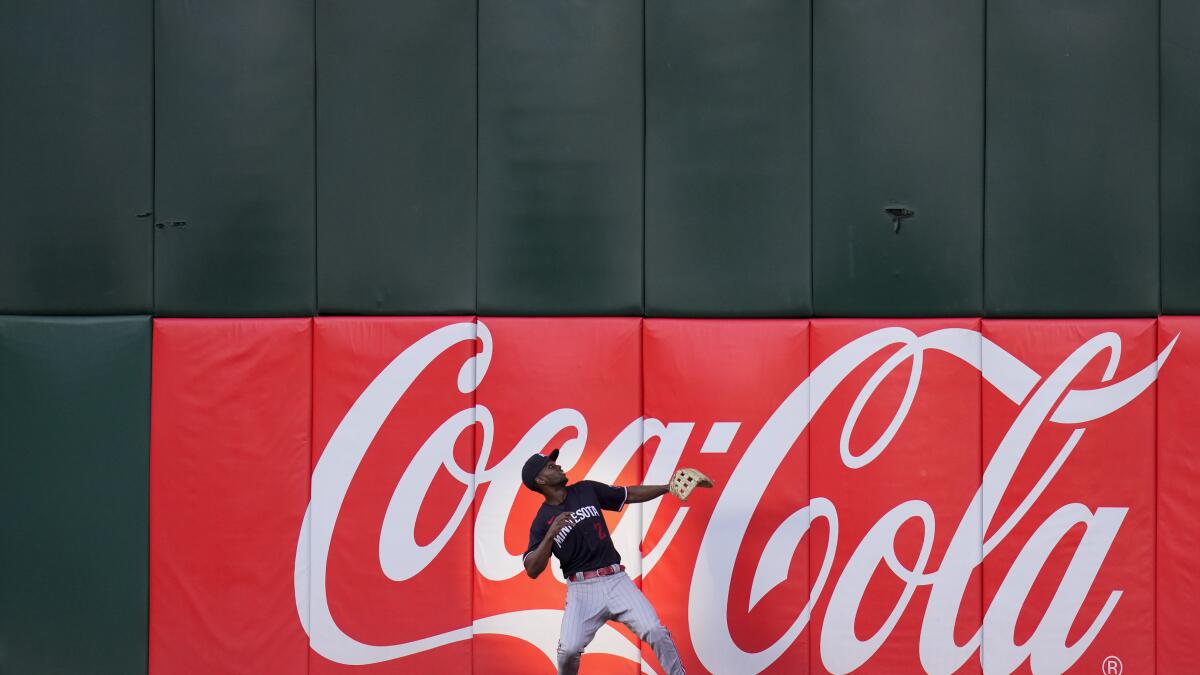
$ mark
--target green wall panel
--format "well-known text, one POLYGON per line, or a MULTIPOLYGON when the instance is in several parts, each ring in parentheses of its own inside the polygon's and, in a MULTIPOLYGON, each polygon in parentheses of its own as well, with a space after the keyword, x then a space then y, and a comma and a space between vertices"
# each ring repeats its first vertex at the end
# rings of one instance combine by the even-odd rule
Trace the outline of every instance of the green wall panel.
POLYGON ((1162 313, 1200 313, 1200 219, 1200 4, 1194 0, 1161 0, 1162 136, 1161 140, 1162 184, 1162 313))
POLYGON ((1159 248, 1158 157, 1158 3, 1138 0, 1007 0, 988 3, 985 201, 985 312, 992 316, 1154 315, 1158 311, 1159 248))
POLYGON ((813 100, 813 292, 816 314, 831 316, 977 315, 982 311, 983 105, 983 62, 984 6, 982 0, 922 0, 899 3, 887 0, 816 0, 814 5, 813 100), (896 228, 886 208, 906 208, 914 213, 896 228))
POLYGON ((40 314, 65 313, 111 314, 147 312, 151 306, 151 222, 137 215, 151 210, 152 0, 89 2, 78 0, 6 0, 0 3, 0 312, 40 314))
POLYGON ((318 299, 320 312, 349 314, 424 313, 475 313, 475 250, 476 0, 417 0, 405 3, 386 0, 317 0, 317 64, 321 82, 317 89, 318 299))
POLYGON ((478 310, 490 314, 640 314, 642 310, 643 3, 639 0, 595 2, 552 0, 481 0, 479 7, 479 47, 478 310))
POLYGON ((755 0, 744 2, 665 0, 646 3, 646 149, 645 282, 646 314, 660 316, 741 316, 806 315, 811 312, 810 227, 810 5, 806 0, 755 0))
POLYGON ((315 309, 314 61, 312 0, 209 0, 205 2, 157 0, 155 51, 156 148, 155 175, 156 221, 166 226, 155 230, 155 308, 159 315, 252 315, 311 314, 315 309))
POLYGON ((149 317, 61 318, 0 316, 0 520, 0 673, 35 675, 54 673, 125 674, 145 672, 147 655, 148 455, 151 332, 149 317))

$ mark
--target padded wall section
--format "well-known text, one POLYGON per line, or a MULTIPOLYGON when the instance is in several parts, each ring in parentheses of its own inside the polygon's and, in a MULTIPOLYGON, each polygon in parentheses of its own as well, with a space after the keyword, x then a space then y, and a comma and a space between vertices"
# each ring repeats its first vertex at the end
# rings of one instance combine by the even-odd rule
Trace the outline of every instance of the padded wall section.
POLYGON ((148 317, 64 318, 0 317, 0 514, 0 576, 0 673, 137 673, 146 671, 146 545, 150 367, 150 323, 148 317))
POLYGON ((812 672, 980 672, 976 647, 971 642, 981 629, 981 576, 977 563, 980 550, 979 521, 968 508, 981 487, 979 336, 979 319, 945 320, 824 320, 811 323, 811 364, 810 492, 815 504, 826 499, 837 511, 835 536, 831 547, 828 527, 814 527, 809 567, 816 604, 812 636, 812 672), (913 572, 941 575, 937 584, 911 582, 883 559, 888 555, 913 572), (823 566, 830 575, 822 581, 823 566))
POLYGON ((1154 320, 984 321, 983 443, 986 469, 982 494, 983 551, 984 619, 982 653, 987 672, 1010 672, 1019 667, 1038 672, 1099 671, 1110 655, 1120 659, 1125 672, 1155 672, 1155 419, 1156 333, 1154 320))
POLYGON ((471 671, 472 505, 475 418, 472 392, 460 390, 459 371, 474 379, 475 325, 471 318, 317 318, 314 347, 314 382, 310 624, 312 631, 310 673, 465 673, 471 671), (424 649, 400 647, 421 640, 429 641, 424 649))
MULTIPOLYGON (((481 420, 476 463, 488 480, 479 480, 476 494, 473 671, 500 674, 552 673, 566 593, 558 561, 553 557, 537 581, 527 577, 521 560, 530 539, 530 529, 543 498, 521 485, 520 468, 532 454, 562 448, 558 461, 572 482, 594 480, 613 485, 638 485, 642 463, 640 319, 618 318, 605 319, 479 318, 478 331, 484 349, 492 348, 491 361, 476 392, 481 420)), ((638 639, 612 623, 601 629, 581 660, 581 671, 633 674, 639 672, 638 639)), ((603 511, 613 541, 632 578, 638 576, 641 507, 627 504, 619 513, 603 511)))
POLYGON ((1195 620, 1196 607, 1200 604, 1200 572, 1195 561, 1200 548, 1200 529, 1196 517, 1200 494, 1200 421, 1196 414, 1196 392, 1200 390, 1200 317, 1162 317, 1158 323, 1158 348, 1160 352, 1170 347, 1171 351, 1160 369, 1158 384, 1157 543, 1156 560, 1157 608, 1157 670, 1161 673, 1188 672, 1200 661, 1200 625, 1195 620))
POLYGON ((485 0, 479 4, 479 50, 478 307, 481 314, 642 314, 642 195, 643 115, 642 1, 634 0, 588 3, 539 0, 519 3, 485 0))
POLYGON ((645 297, 647 315, 703 316, 808 315, 812 309, 810 281, 810 2, 763 0, 739 3, 670 1, 646 3, 645 297))
MULTIPOLYGON (((808 672, 809 632, 788 632, 808 597, 808 540, 797 538, 807 525, 808 436, 805 432, 809 327, 806 321, 733 321, 657 319, 644 323, 645 458, 643 483, 666 484, 677 467, 695 466, 715 481, 716 489, 695 489, 685 505, 670 495, 643 505, 643 590, 672 634, 689 672, 808 672)), ((647 663, 658 663, 647 645, 642 652, 647 663)))
POLYGON ((987 73, 985 223, 985 312, 991 316, 1108 316, 1155 315, 1158 311, 1158 4, 1125 0, 1062 0, 1050 6, 1038 0, 1014 0, 987 3, 987 73))
POLYGON ((817 1, 814 6, 813 103, 813 296, 817 315, 848 316, 977 315, 982 310, 983 104, 983 1, 940 0, 900 3, 883 0, 817 1), (913 214, 896 226, 887 209, 907 209, 913 214))
POLYGON ((297 602, 308 600, 306 587, 298 600, 294 580, 302 524, 309 495, 312 334, 310 319, 256 320, 155 320, 154 353, 150 489, 150 672, 162 674, 185 672, 224 673, 307 673, 307 637, 301 623, 297 602))
POLYGON ((159 315, 309 315, 315 308, 313 0, 271 0, 249 3, 233 0, 193 3, 182 0, 155 0, 155 221, 164 227, 155 229, 155 312, 159 315))
POLYGON ((319 310, 325 313, 364 314, 472 313, 475 309, 475 264, 476 2, 467 0, 405 2, 316 0, 317 65, 321 78, 317 93, 318 288, 319 310))
POLYGON ((1194 262, 1200 253, 1200 202, 1195 198, 1200 189, 1200 85, 1200 4, 1189 0, 1161 0, 1161 162, 1162 312, 1167 313, 1200 313, 1200 269, 1194 262))
POLYGON ((151 308, 151 221, 137 216, 151 210, 152 0, 126 0, 98 3, 63 0, 13 0, 0 6, 0 167, 0 312, 38 314, 68 313, 83 314, 144 313, 151 308))

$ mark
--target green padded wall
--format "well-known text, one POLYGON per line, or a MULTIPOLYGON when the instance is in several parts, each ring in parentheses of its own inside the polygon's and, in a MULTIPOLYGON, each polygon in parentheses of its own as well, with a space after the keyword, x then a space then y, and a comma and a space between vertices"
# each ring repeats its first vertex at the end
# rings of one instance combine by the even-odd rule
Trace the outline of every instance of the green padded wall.
POLYGON ((97 3, 80 0, 6 0, 0 4, 0 313, 63 314, 145 313, 151 308, 152 222, 147 214, 151 210, 152 0, 115 0, 97 3))
POLYGON ((1128 0, 1005 0, 987 5, 987 58, 985 196, 985 310, 989 316, 1119 316, 1152 315, 1158 313, 1158 95, 1158 3, 1128 0))
POLYGON ((1162 311, 1166 314, 1200 313, 1200 171, 1200 4, 1194 0, 1161 0, 1162 138, 1161 148, 1162 212, 1162 311))
POLYGON ((472 314, 475 310, 475 252, 476 0, 353 0, 318 0, 316 5, 317 87, 318 309, 325 314, 472 314))
POLYGON ((807 0, 757 0, 733 3, 720 0, 657 0, 646 3, 646 147, 645 284, 646 314, 656 316, 739 316, 806 315, 811 314, 810 223, 810 71, 811 9, 807 0))
POLYGON ((983 0, 922 0, 900 3, 888 0, 816 0, 814 4, 813 103, 813 291, 816 314, 827 316, 979 315, 982 310, 983 106, 983 61, 984 9, 983 0), (914 214, 896 227, 886 208, 907 208, 914 214))
POLYGON ((155 220, 165 227, 155 230, 155 311, 161 315, 311 315, 315 309, 314 63, 312 0, 205 0, 157 0, 155 48, 155 220))
POLYGON ((643 66, 642 43, 643 6, 640 0, 589 2, 553 0, 481 0, 479 5, 478 238, 478 311, 482 314, 642 314, 643 215, 643 66))
POLYGON ((124 675, 145 671, 147 655, 148 457, 151 332, 149 317, 62 318, 0 317, 0 520, 0 674, 79 673, 124 675))

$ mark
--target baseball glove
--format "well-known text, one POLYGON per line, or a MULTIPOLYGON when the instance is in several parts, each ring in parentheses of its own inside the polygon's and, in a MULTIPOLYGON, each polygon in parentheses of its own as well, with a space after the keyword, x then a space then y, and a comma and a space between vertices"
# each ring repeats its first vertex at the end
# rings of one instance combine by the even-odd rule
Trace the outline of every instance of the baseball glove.
POLYGON ((670 492, 682 501, 686 501, 694 488, 699 487, 713 487, 713 481, 701 472, 693 468, 683 468, 676 471, 671 480, 670 485, 670 492))

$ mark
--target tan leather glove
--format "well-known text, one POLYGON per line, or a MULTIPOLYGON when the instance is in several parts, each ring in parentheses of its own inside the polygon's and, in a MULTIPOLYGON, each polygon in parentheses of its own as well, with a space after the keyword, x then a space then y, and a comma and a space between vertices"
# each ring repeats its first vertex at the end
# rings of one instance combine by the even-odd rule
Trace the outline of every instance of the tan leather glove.
POLYGON ((686 501, 694 488, 699 487, 705 487, 710 488, 714 485, 713 481, 701 472, 693 468, 681 468, 675 472, 670 483, 670 492, 682 501, 686 501))

